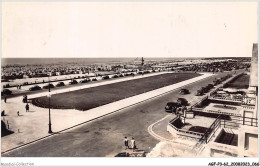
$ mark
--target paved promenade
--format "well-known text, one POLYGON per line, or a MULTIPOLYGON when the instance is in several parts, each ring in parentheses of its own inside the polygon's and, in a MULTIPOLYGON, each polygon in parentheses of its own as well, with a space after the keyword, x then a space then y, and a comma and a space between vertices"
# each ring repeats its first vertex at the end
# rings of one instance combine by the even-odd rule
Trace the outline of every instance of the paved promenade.
MULTIPOLYGON (((48 133, 48 109, 41 108, 34 106, 30 105, 30 112, 25 112, 25 105, 22 101, 22 97, 18 97, 14 98, 8 99, 7 103, 2 102, 2 110, 5 109, 7 116, 3 117, 5 122, 8 120, 10 128, 14 133, 8 136, 2 137, 2 152, 3 152, 16 147, 49 135, 48 133), (17 111, 19 111, 21 116, 17 116, 17 111)), ((205 73, 204 75, 194 78, 178 83, 148 92, 132 97, 127 98, 122 100, 92 109, 85 112, 70 109, 68 110, 51 109, 52 127, 53 132, 57 132, 74 126, 105 115, 110 114, 114 112, 135 104, 148 100, 154 97, 162 95, 168 92, 179 88, 185 85, 198 81, 208 77, 213 74, 205 73)), ((53 94, 77 90, 107 84, 145 77, 162 74, 163 73, 154 73, 131 78, 125 78, 114 80, 109 80, 105 82, 95 83, 66 89, 58 90, 51 92, 53 94)), ((30 95, 29 98, 44 96, 48 94, 47 92, 32 95, 30 95)))

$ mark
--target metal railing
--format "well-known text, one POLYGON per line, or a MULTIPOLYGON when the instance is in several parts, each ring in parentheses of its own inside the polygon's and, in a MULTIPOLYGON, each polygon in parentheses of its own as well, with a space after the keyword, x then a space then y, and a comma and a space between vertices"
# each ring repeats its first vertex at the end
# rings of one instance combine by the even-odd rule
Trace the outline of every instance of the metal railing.
POLYGON ((242 99, 236 99, 232 98, 234 99, 227 97, 220 97, 216 96, 212 96, 208 98, 211 99, 222 100, 233 101, 238 102, 242 102, 242 99))
POLYGON ((243 105, 241 106, 245 109, 254 110, 256 108, 253 106, 247 106, 243 105))
POLYGON ((212 137, 213 137, 215 133, 221 126, 221 115, 219 115, 216 119, 211 125, 208 129, 204 134, 200 140, 200 141, 204 141, 204 142, 208 143, 212 137))

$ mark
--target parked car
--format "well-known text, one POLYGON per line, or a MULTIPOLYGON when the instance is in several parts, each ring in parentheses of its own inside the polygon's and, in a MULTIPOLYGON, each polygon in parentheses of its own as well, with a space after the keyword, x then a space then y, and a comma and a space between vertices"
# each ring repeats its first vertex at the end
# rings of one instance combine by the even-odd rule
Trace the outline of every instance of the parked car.
POLYGON ((204 92, 202 93, 207 93, 209 90, 210 89, 206 86, 204 87, 203 87, 200 89, 204 92))
POLYGON ((188 105, 188 101, 184 98, 178 98, 177 101, 178 104, 182 106, 187 106, 188 105))
POLYGON ((68 83, 72 85, 74 84, 78 84, 78 81, 73 79, 71 82, 68 83))
POLYGON ((56 86, 56 87, 60 87, 65 86, 64 82, 59 82, 56 86))
POLYGON ((202 96, 203 95, 203 91, 200 89, 198 90, 197 91, 196 96, 202 96))
POLYGON ((215 86, 212 84, 208 84, 208 88, 211 89, 215 86))
POLYGON ((172 112, 176 113, 177 108, 180 107, 180 104, 176 102, 168 102, 165 107, 165 111, 167 112, 174 113, 172 112))
POLYGON ((122 74, 120 74, 119 77, 124 77, 124 75, 122 74))
POLYGON ((80 81, 80 83, 87 83, 91 81, 89 78, 87 78, 85 79, 80 81))
POLYGON ((109 76, 107 75, 105 76, 103 76, 102 79, 105 79, 103 80, 108 79, 109 79, 109 76))
POLYGON ((113 78, 118 78, 118 75, 114 75, 113 78))
POLYGON ((37 85, 34 86, 28 89, 31 91, 41 90, 41 87, 37 85))
POLYGON ((11 85, 7 84, 2 87, 6 88, 9 88, 10 86, 11 85))
POLYGON ((44 86, 43 85, 43 89, 55 88, 54 87, 54 85, 50 83, 51 84, 48 84, 44 86))
POLYGON ((182 89, 179 91, 181 92, 179 93, 184 95, 185 94, 189 94, 190 93, 188 89, 182 89))
POLYGON ((12 91, 8 89, 3 89, 3 92, 2 90, 1 95, 8 95, 12 94, 12 91))
POLYGON ((92 81, 97 81, 97 79, 95 78, 93 78, 92 81))
POLYGON ((21 85, 28 85, 30 83, 27 82, 25 82, 21 85))
POLYGON ((221 80, 219 79, 217 79, 213 81, 213 85, 215 86, 221 83, 221 80))

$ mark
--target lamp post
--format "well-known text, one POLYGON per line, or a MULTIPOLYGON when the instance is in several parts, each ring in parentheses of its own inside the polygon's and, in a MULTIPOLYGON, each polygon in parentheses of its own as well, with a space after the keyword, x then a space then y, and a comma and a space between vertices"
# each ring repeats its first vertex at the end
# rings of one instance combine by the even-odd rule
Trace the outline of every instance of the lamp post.
POLYGON ((51 127, 51 120, 50 107, 50 101, 51 97, 50 90, 50 79, 49 82, 49 86, 48 84, 49 90, 49 95, 48 93, 49 101, 49 129, 48 133, 53 133, 51 127))

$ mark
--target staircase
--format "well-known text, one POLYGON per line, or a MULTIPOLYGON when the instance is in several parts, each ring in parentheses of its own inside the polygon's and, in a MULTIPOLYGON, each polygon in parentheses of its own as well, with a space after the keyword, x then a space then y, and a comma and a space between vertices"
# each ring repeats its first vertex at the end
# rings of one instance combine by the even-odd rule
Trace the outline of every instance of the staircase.
POLYGON ((231 129, 226 128, 224 129, 225 133, 224 137, 221 143, 231 145, 232 142, 235 136, 235 135, 231 129))

